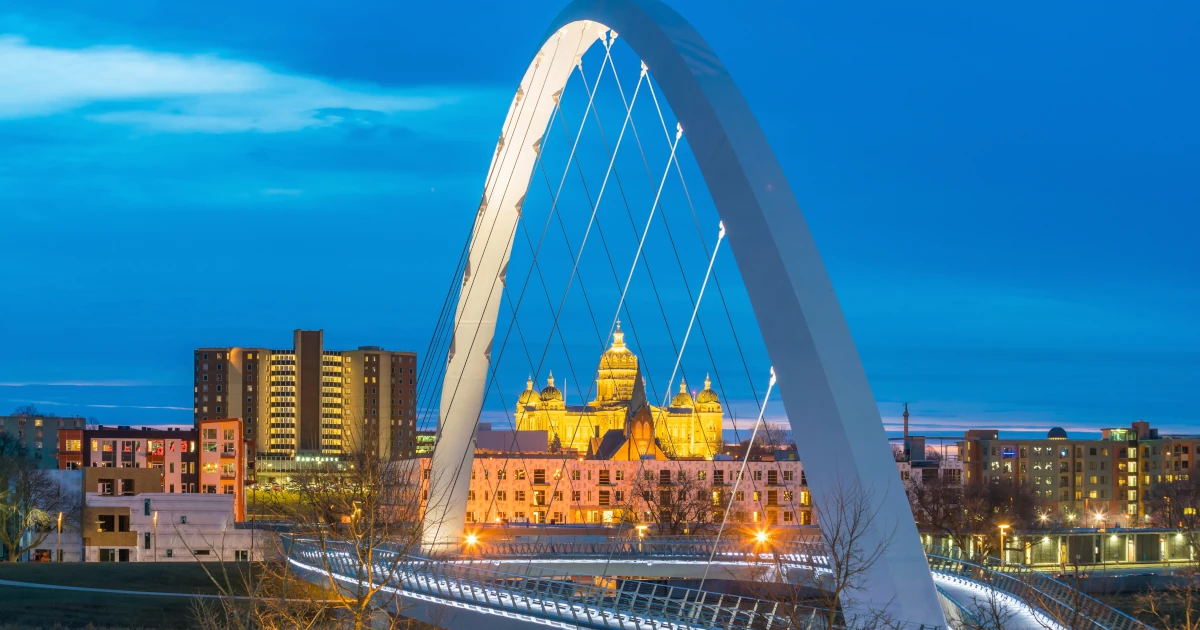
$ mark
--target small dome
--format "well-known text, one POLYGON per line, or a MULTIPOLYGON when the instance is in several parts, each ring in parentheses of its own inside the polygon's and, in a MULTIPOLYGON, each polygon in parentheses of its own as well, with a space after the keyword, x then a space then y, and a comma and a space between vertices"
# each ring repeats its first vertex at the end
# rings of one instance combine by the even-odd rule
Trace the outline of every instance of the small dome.
POLYGON ((1054 440, 1063 440, 1068 439, 1067 433, 1063 428, 1059 427, 1053 427, 1048 431, 1047 435, 1047 439, 1054 440))
POLYGON ((527 381, 527 388, 520 395, 517 403, 519 407, 524 406, 530 406, 538 404, 541 399, 538 393, 534 388, 534 384, 531 375, 527 381))
POLYGON ((551 370, 548 378, 546 387, 541 390, 540 395, 540 401, 545 402, 562 401, 563 397, 561 391, 554 386, 554 378, 551 370))
POLYGON ((719 403, 719 398, 716 392, 712 390, 710 378, 706 374, 704 389, 696 396, 696 404, 708 404, 719 403))
POLYGON ((682 381, 681 380, 679 393, 674 396, 671 401, 670 407, 675 408, 690 408, 694 406, 693 400, 687 389, 686 382, 682 381))

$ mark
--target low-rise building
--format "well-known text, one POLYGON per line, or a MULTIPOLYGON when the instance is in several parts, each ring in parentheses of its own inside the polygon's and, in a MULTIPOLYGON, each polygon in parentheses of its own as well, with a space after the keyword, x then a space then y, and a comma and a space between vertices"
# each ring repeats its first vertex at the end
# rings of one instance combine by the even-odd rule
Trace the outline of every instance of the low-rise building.
POLYGON ((155 469, 88 467, 83 472, 84 493, 82 557, 85 561, 120 562, 194 560, 245 560, 262 558, 262 539, 255 539, 255 530, 236 527, 235 495, 228 494, 190 493, 163 493, 161 475, 155 469))
POLYGON ((51 470, 60 468, 58 457, 60 442, 60 431, 69 430, 83 430, 86 424, 83 417, 56 417, 21 414, 10 416, 0 416, 0 434, 8 435, 15 438, 25 447, 28 457, 36 461, 39 468, 51 470))

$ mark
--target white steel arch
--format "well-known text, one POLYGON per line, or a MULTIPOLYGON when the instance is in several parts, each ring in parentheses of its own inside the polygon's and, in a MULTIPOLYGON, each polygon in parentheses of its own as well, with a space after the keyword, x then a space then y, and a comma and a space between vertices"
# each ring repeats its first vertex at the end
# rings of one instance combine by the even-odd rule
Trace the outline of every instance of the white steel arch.
POLYGON ((433 457, 424 543, 430 552, 461 544, 474 448, 473 432, 484 400, 492 343, 510 248, 542 134, 578 57, 611 28, 627 42, 648 67, 683 129, 726 231, 773 367, 815 503, 834 495, 839 487, 861 483, 879 502, 877 528, 863 545, 868 550, 891 534, 887 551, 870 571, 868 588, 856 595, 861 605, 886 610, 907 623, 946 626, 920 541, 869 384, 829 278, 792 190, 751 110, 713 50, 681 16, 657 0, 575 0, 555 18, 510 107, 489 175, 490 188, 479 208, 458 304, 439 417, 439 437, 433 457))

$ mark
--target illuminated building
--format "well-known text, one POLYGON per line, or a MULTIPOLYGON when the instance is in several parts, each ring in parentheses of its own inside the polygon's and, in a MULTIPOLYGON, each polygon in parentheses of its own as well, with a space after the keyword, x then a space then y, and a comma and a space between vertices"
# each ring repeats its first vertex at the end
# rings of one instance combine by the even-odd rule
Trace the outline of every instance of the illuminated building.
POLYGON ((70 433, 82 430, 85 425, 84 419, 79 417, 62 418, 28 415, 21 414, 12 416, 0 416, 0 435, 8 435, 24 446, 28 457, 36 461, 39 468, 46 469, 55 469, 60 467, 57 457, 61 447, 61 441, 70 433))
POLYGON ((1149 489, 1158 484, 1189 479, 1195 467, 1190 464, 1199 461, 1200 436, 1163 436, 1147 422, 1137 421, 1129 428, 1102 429, 1100 439, 1073 439, 1061 428, 1050 429, 1045 439, 1022 439, 1000 438, 996 430, 973 430, 967 432, 959 448, 963 461, 964 483, 988 483, 1005 480, 1030 486, 1041 512, 1053 515, 1056 520, 1084 526, 1109 526, 1136 527, 1144 525, 1149 489))
MULTIPOLYGON (((584 405, 567 405, 550 372, 545 388, 536 391, 531 377, 517 402, 514 424, 519 430, 543 430, 548 432, 549 448, 587 453, 596 439, 603 439, 611 431, 624 431, 638 376, 638 358, 624 344, 624 335, 618 323, 611 347, 603 353, 598 367, 595 398, 584 405)), ((667 408, 647 405, 647 413, 653 420, 653 432, 663 453, 668 457, 712 459, 722 445, 722 407, 708 377, 704 389, 693 398, 683 381, 667 408)))
MULTIPOLYGON (((219 347, 198 348, 194 353, 194 417, 197 422, 210 418, 242 418, 245 439, 254 441, 254 453, 288 459, 299 454, 338 456, 356 440, 367 440, 384 457, 412 457, 416 448, 415 409, 416 354, 411 352, 391 352, 376 346, 362 346, 356 350, 336 351, 323 348, 323 331, 295 330, 292 350, 275 350, 263 348, 219 347)), ((246 461, 248 474, 253 474, 254 459, 246 461)))

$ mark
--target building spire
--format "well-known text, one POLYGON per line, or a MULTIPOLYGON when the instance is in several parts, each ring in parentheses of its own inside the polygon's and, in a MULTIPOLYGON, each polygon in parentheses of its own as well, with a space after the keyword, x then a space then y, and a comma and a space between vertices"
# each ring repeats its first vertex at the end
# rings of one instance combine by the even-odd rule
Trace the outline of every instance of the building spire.
POLYGON ((532 377, 531 373, 528 377, 527 382, 527 391, 532 391, 534 386, 534 382, 532 378, 532 377))
POLYGON ((621 328, 620 321, 618 318, 616 321, 616 327, 613 333, 612 349, 625 349, 624 334, 621 328))
POLYGON ((550 370, 548 375, 547 384, 548 387, 554 387, 554 379, 552 370, 550 370))

